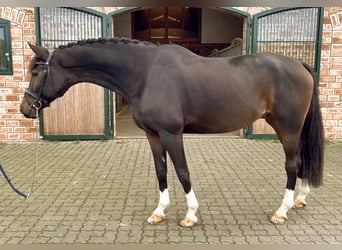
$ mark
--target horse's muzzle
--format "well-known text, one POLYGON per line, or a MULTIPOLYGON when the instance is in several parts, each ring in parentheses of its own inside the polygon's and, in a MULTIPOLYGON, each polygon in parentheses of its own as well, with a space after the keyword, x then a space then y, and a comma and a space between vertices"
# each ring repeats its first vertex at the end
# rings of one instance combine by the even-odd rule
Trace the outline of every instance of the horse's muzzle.
POLYGON ((23 100, 20 106, 20 112, 27 118, 34 119, 38 117, 38 113, 36 109, 32 108, 23 98, 23 100))

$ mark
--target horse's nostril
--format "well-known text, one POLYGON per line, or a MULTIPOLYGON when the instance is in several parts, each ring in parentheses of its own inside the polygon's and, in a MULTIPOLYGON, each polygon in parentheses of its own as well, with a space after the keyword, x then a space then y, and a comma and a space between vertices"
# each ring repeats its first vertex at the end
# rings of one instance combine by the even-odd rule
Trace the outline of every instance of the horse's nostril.
POLYGON ((22 104, 20 107, 20 112, 25 116, 23 117, 30 118, 35 118, 32 114, 31 110, 27 108, 24 108, 26 107, 22 104))

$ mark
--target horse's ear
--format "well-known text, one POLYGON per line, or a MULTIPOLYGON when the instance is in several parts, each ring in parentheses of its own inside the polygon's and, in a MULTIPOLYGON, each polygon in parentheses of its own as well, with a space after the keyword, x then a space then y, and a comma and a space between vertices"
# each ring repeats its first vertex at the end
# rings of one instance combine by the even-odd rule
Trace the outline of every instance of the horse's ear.
POLYGON ((37 56, 44 60, 46 60, 48 58, 49 54, 48 50, 45 48, 44 48, 39 45, 34 45, 29 42, 28 43, 29 46, 37 56))

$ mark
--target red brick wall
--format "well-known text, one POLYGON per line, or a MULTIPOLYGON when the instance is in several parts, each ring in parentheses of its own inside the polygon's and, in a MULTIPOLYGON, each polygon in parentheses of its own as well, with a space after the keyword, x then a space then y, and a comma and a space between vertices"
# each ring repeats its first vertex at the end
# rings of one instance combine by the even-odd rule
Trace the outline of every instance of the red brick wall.
POLYGON ((342 138, 342 7, 337 7, 331 8, 325 7, 322 45, 321 59, 320 80, 320 97, 326 136, 328 138, 342 138))
POLYGON ((0 75, 0 141, 31 141, 35 138, 36 126, 38 125, 37 121, 29 120, 24 118, 19 109, 24 90, 28 86, 28 82, 24 80, 27 66, 32 54, 26 43, 28 41, 35 42, 35 26, 33 9, 14 9, 7 7, 0 7, 0 17, 11 21, 11 26, 12 56, 13 62, 13 75, 0 75))

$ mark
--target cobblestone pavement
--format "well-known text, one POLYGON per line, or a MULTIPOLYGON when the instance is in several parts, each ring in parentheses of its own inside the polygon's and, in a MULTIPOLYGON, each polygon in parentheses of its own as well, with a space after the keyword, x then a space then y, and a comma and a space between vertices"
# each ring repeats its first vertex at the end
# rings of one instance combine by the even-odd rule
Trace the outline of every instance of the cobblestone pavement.
MULTIPOLYGON (((0 243, 238 243, 321 243, 342 244, 342 142, 327 143, 326 150, 324 186, 318 189, 313 189, 308 198, 308 206, 301 210, 289 210, 289 219, 285 225, 274 225, 269 222, 269 218, 281 202, 284 191, 286 177, 283 165, 284 157, 280 142, 265 140, 249 140, 226 137, 186 137, 185 142, 186 152, 192 178, 193 186, 200 204, 198 225, 192 229, 186 229, 177 225, 186 213, 185 199, 181 186, 176 177, 173 167, 169 166, 169 186, 171 202, 167 220, 158 225, 149 225, 146 220, 157 204, 159 196, 151 152, 146 139, 125 139, 105 141, 40 142, 38 163, 33 192, 27 200, 15 194, 1 176, 0 181, 0 243)), ((36 144, 10 144, 0 143, 0 162, 15 185, 21 190, 26 192, 30 191, 35 160, 36 144)))

